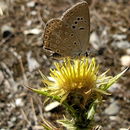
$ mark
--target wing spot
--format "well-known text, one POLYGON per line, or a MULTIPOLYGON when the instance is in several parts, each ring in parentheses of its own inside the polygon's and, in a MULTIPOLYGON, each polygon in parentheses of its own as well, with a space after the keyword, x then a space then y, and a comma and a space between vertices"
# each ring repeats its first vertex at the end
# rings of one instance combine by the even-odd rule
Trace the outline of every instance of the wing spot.
POLYGON ((60 53, 60 50, 56 50, 57 53, 60 53))
POLYGON ((85 28, 84 27, 80 27, 79 30, 84 30, 85 28))
POLYGON ((68 35, 68 32, 65 32, 65 35, 68 35))
POLYGON ((81 20, 83 20, 82 16, 80 19, 81 20))
POLYGON ((46 39, 47 41, 48 37, 47 34, 46 36, 45 34, 44 39, 46 39))
POLYGON ((74 34, 72 32, 70 36, 72 36, 73 38, 74 34))
POLYGON ((75 25, 76 24, 79 22, 75 21, 75 25))
POLYGON ((75 26, 73 24, 72 28, 75 29, 75 26))
POLYGON ((62 25, 62 23, 60 21, 59 24, 60 28, 62 25))
POLYGON ((56 43, 59 44, 59 40, 56 40, 56 43))
POLYGON ((79 43, 75 42, 72 44, 76 45, 79 43))
POLYGON ((80 20, 79 16, 77 19, 78 20, 80 20))
POLYGON ((66 41, 69 39, 67 38, 63 39, 66 41))
POLYGON ((71 16, 73 13, 74 12, 70 12, 71 16))
POLYGON ((45 31, 48 33, 50 33, 50 31, 48 30, 45 31))

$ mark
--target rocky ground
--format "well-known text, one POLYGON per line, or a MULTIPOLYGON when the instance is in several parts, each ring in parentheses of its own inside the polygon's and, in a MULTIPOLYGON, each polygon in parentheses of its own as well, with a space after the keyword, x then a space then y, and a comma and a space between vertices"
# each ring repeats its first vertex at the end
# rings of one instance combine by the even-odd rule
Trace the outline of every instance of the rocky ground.
MULTIPOLYGON (((31 92, 26 88, 23 87, 23 85, 28 85, 32 87, 37 87, 41 86, 41 79, 40 75, 38 71, 40 69, 46 76, 49 72, 50 67, 51 68, 54 61, 44 49, 43 51, 43 39, 42 37, 44 29, 45 24, 48 20, 52 18, 61 16, 64 11, 72 5, 78 2, 80 0, 10 0, 0 0, 0 7, 3 11, 3 15, 0 16, 0 86, 0 130, 39 130, 43 129, 40 124, 44 118, 54 122, 56 119, 61 118, 63 108, 56 108, 49 112, 45 111, 44 97, 31 92)), ((110 69, 110 74, 115 75, 122 71, 125 67, 130 66, 130 0, 88 0, 89 5, 90 9, 91 29, 90 42, 90 52, 94 50, 97 61, 100 65, 101 72, 110 69)), ((103 98, 107 101, 98 109, 99 113, 95 117, 97 124, 101 124, 104 130, 127 130, 130 125, 130 71, 127 71, 116 84, 113 85, 109 91, 113 94, 103 98)))

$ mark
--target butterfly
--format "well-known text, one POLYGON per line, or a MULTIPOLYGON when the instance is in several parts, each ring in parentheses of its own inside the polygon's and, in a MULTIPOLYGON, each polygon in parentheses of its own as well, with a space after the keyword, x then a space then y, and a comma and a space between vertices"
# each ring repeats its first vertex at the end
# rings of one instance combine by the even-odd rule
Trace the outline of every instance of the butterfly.
POLYGON ((70 56, 68 57, 75 57, 85 55, 87 51, 89 44, 90 27, 90 23, 89 10, 87 2, 83 1, 76 4, 66 11, 63 14, 60 18, 55 18, 48 21, 44 29, 43 40, 44 38, 44 48, 53 52, 54 52, 53 55, 54 58, 70 56))

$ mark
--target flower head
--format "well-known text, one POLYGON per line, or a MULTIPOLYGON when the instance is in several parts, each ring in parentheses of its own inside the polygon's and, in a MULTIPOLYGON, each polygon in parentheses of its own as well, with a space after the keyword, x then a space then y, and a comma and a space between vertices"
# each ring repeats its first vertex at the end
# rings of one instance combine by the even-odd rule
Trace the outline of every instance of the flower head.
POLYGON ((106 75, 107 71, 104 73, 100 75, 99 72, 99 65, 97 65, 94 58, 90 59, 85 57, 81 57, 83 58, 77 59, 65 58, 63 62, 61 63, 55 63, 55 69, 51 70, 49 79, 42 74, 43 80, 42 80, 45 85, 45 87, 38 91, 36 91, 36 89, 32 89, 34 90, 37 92, 42 93, 43 91, 45 96, 45 91, 50 97, 56 96, 60 97, 60 102, 62 102, 67 99, 71 99, 73 103, 76 102, 77 102, 83 105, 83 106, 86 105, 89 99, 100 97, 99 95, 106 94, 107 94, 106 90, 122 75, 125 71, 124 71, 116 76, 115 77, 107 76, 106 75), (78 101, 75 100, 79 99, 78 100, 78 101))
MULTIPOLYGON (((122 72, 114 77, 110 76, 106 76, 107 71, 102 74, 99 73, 99 65, 97 65, 94 58, 91 59, 84 57, 78 59, 64 58, 63 62, 59 63, 55 63, 55 69, 51 69, 50 72, 50 77, 45 76, 40 72, 43 79, 42 82, 43 80, 44 87, 40 89, 36 89, 30 88, 31 90, 35 92, 49 97, 60 102, 61 104, 65 106, 66 110, 68 111, 72 118, 71 122, 70 119, 58 120, 58 122, 62 124, 64 126, 69 129, 74 129, 74 130, 78 128, 82 129, 83 128, 87 129, 91 127, 91 122, 93 119, 96 112, 97 105, 101 102, 102 96, 102 94, 108 94, 106 91, 112 84, 116 82, 119 77, 121 77, 128 68, 126 69, 122 72)), ((45 128, 49 126, 44 126, 45 128)))

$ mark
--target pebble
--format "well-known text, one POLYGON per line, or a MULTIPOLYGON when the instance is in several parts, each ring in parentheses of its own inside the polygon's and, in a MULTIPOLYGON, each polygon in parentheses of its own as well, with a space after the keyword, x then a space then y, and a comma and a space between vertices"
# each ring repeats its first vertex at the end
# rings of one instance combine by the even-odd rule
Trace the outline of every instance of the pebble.
POLYGON ((130 56, 128 55, 123 55, 120 60, 122 66, 127 66, 125 67, 130 66, 130 56))
POLYGON ((94 48, 94 49, 98 50, 100 46, 101 43, 99 37, 96 32, 92 32, 92 34, 90 36, 90 42, 94 48))
POLYGON ((27 3, 27 6, 31 8, 35 6, 35 2, 33 1, 31 1, 27 3))
POLYGON ((121 120, 119 116, 110 116, 109 119, 113 121, 118 121, 119 122, 121 120))
POLYGON ((15 101, 15 103, 17 107, 21 107, 25 105, 24 104, 22 98, 17 98, 15 101))
POLYGON ((1 84, 2 83, 4 79, 4 76, 1 70, 0 73, 0 86, 1 84))
POLYGON ((16 117, 12 117, 11 120, 13 122, 15 122, 17 120, 16 117))
POLYGON ((130 48, 130 42, 126 41, 122 41, 124 40, 120 41, 116 41, 112 42, 112 46, 115 48, 124 49, 126 49, 130 48))
POLYGON ((32 20, 28 20, 26 23, 27 26, 31 26, 32 22, 32 20))
POLYGON ((111 87, 109 87, 108 91, 110 92, 114 92, 121 87, 121 84, 117 83, 113 83, 115 84, 111 85, 111 87))
POLYGON ((0 16, 4 15, 3 14, 3 11, 0 7, 0 16))
POLYGON ((130 48, 129 47, 126 51, 126 54, 130 55, 130 48))
POLYGON ((36 14, 37 16, 37 12, 35 11, 31 11, 30 14, 35 16, 36 14))
POLYGON ((43 31, 41 29, 35 28, 34 29, 26 30, 24 32, 25 35, 34 34, 32 35, 37 35, 41 33, 43 31))
POLYGON ((117 101, 115 101, 109 105, 105 110, 105 114, 109 115, 110 116, 114 116, 115 115, 119 112, 120 108, 117 101))
POLYGON ((47 112, 52 110, 60 105, 60 103, 56 101, 55 101, 51 103, 46 106, 45 106, 44 110, 47 111, 47 112))
POLYGON ((27 55, 27 59, 29 72, 31 72, 36 69, 40 67, 40 65, 35 59, 31 57, 32 52, 28 52, 27 55))
POLYGON ((127 38, 127 35, 121 34, 116 34, 112 36, 115 40, 122 40, 127 38))
POLYGON ((8 9, 7 1, 6 3, 4 0, 0 0, 0 8, 2 12, 6 12, 8 9))
POLYGON ((1 31, 3 38, 6 38, 14 35, 14 30, 11 26, 7 25, 3 25, 1 28, 1 31))

